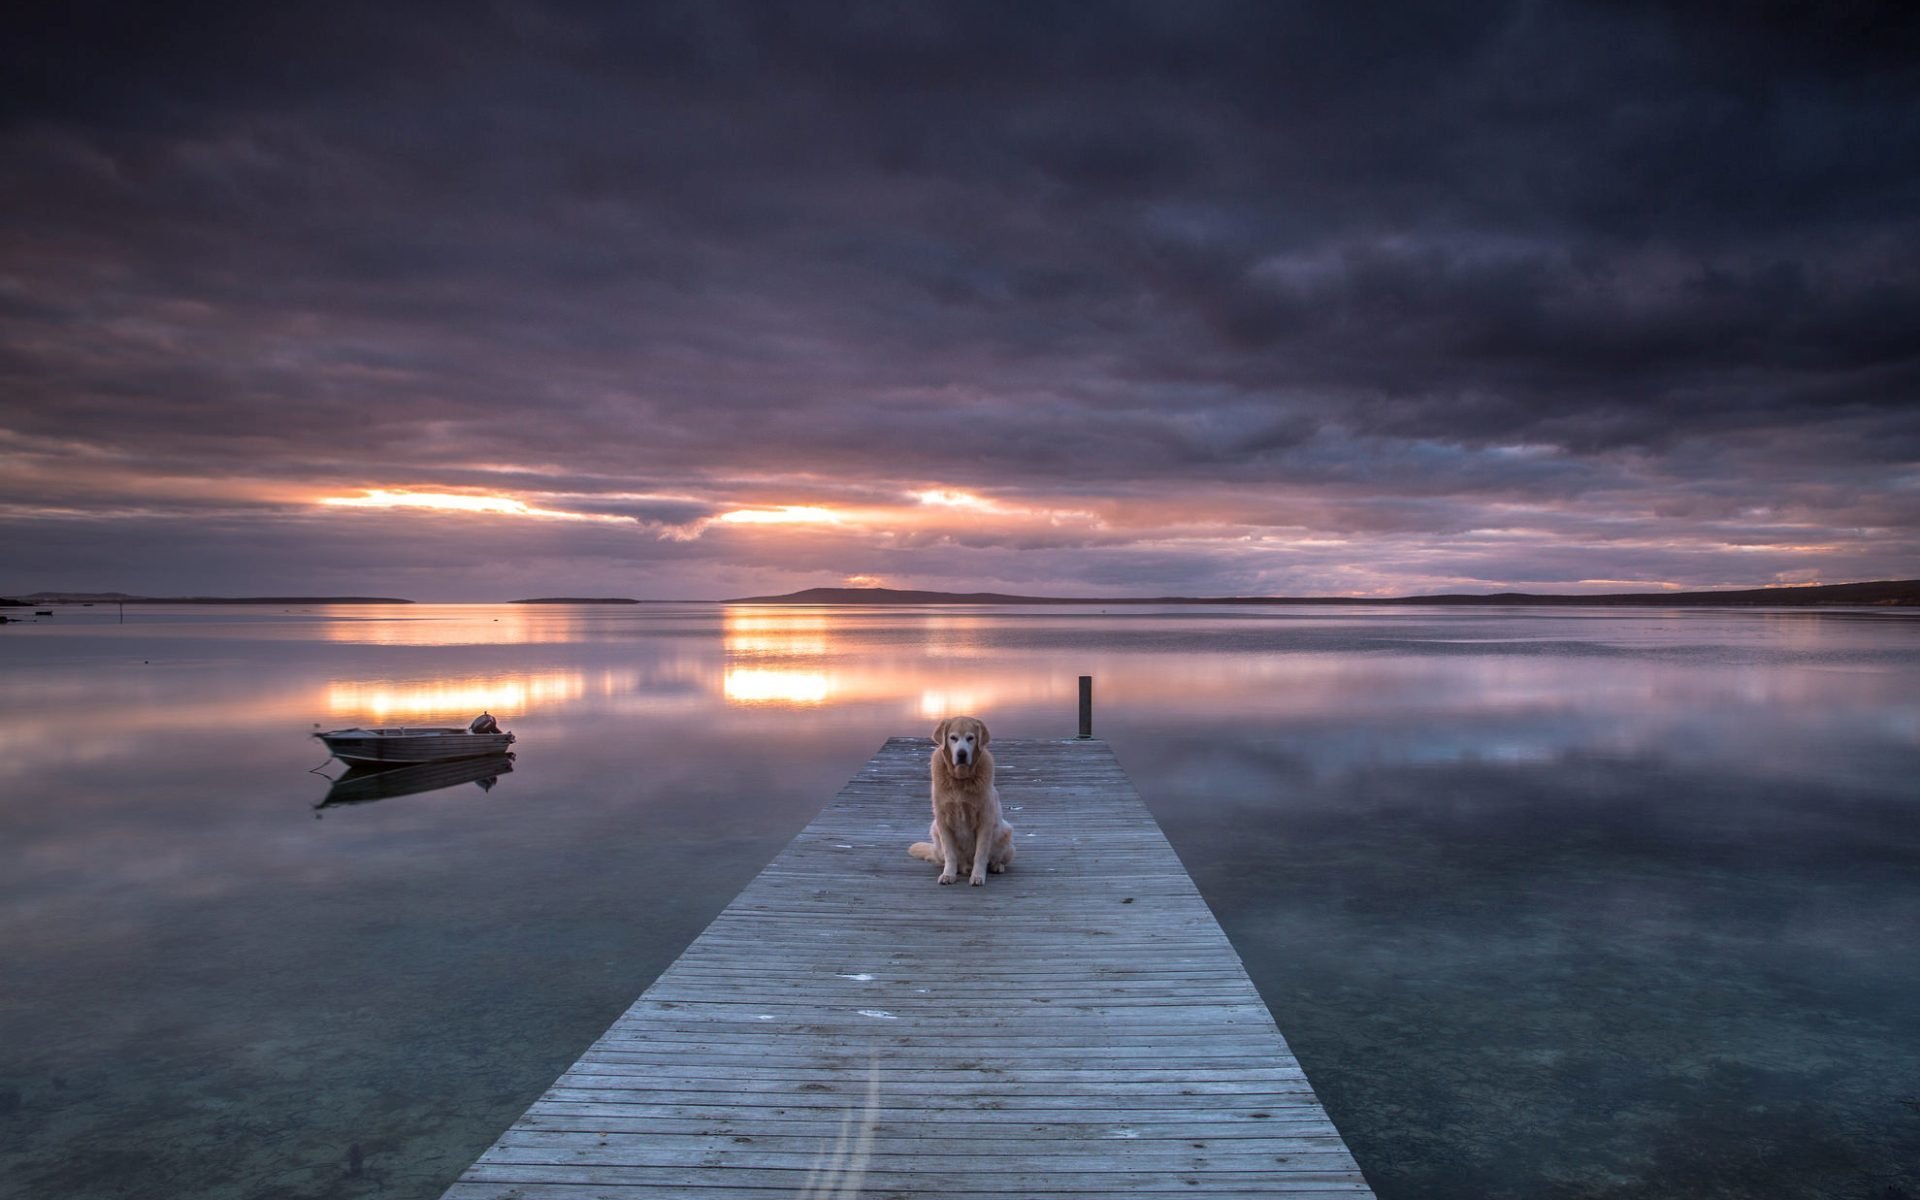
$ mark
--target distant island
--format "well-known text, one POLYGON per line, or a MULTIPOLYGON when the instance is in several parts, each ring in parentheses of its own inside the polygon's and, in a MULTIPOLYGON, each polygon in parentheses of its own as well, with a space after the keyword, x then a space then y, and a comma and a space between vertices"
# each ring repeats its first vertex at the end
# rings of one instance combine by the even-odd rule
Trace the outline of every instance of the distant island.
MULTIPOLYGON (((1714 591, 1553 594, 1509 592, 1485 594, 1455 593, 1376 598, 1331 596, 1127 597, 1060 597, 981 592, 964 593, 880 588, 815 588, 779 595, 738 598, 716 602, 733 605, 844 606, 848 605, 1095 606, 1186 605, 1493 606, 1778 607, 1838 606, 1857 607, 1920 607, 1920 579, 1714 591)), ((307 606, 340 604, 379 605, 416 603, 409 599, 371 596, 159 597, 113 592, 91 593, 41 591, 14 598, 0 597, 0 608, 53 604, 178 604, 307 606)), ((532 605, 635 605, 666 602, 617 597, 539 597, 509 602, 532 605)))
POLYGON ((199 604, 222 605, 304 605, 345 604, 413 604, 412 600, 400 598, 357 596, 294 596, 216 597, 206 596, 160 597, 113 592, 92 593, 74 592, 35 592, 11 601, 0 600, 0 604, 199 604))
POLYGON ((1653 593, 1544 594, 1510 592, 1489 594, 1442 594, 1384 598, 1328 597, 1086 597, 1078 598, 1025 596, 996 593, 954 593, 873 588, 815 588, 782 595, 736 599, 725 603, 748 605, 1078 605, 1304 605, 1519 606, 1523 605, 1685 607, 1920 606, 1920 579, 1736 590, 1653 593))

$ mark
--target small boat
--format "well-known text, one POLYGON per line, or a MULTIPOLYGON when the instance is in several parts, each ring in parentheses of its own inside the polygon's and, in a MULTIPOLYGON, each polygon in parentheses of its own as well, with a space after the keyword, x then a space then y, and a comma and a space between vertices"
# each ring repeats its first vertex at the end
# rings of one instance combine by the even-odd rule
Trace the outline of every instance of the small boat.
POLYGON ((350 764, 402 765, 453 760, 505 753, 515 740, 513 733, 501 730, 489 714, 484 713, 467 727, 400 727, 356 728, 314 732, 334 757, 350 764))

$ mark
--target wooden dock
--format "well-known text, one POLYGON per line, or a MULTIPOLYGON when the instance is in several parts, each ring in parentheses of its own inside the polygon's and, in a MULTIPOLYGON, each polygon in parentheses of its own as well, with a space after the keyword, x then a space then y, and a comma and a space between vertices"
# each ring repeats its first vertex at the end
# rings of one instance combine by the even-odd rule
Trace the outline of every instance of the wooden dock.
POLYGON ((927 738, 893 738, 599 1040, 445 1194, 446 1200, 574 1200, 682 1196, 714 1200, 826 1197, 1372 1196, 1211 912, 1103 741, 995 741, 999 786, 1018 840, 1018 861, 980 888, 937 885, 937 869, 904 851, 927 834, 927 738))

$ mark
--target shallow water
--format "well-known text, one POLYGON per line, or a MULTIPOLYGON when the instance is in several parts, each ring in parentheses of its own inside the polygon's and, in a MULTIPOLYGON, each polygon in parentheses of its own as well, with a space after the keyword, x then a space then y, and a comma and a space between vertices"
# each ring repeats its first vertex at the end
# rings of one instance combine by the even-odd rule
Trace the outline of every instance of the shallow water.
POLYGON ((1382 1197, 1920 1197, 1920 800, 1920 621, 1899 612, 1311 609, 901 610, 416 606, 314 610, 179 608, 77 609, 0 633, 0 1196, 434 1197, 595 1038, 891 733, 918 732, 948 711, 977 711, 1004 737, 1072 734, 1076 675, 1096 676, 1096 719, 1196 878, 1382 1197), (520 736, 513 769, 492 782, 326 807, 315 726, 463 721, 485 706, 520 736))

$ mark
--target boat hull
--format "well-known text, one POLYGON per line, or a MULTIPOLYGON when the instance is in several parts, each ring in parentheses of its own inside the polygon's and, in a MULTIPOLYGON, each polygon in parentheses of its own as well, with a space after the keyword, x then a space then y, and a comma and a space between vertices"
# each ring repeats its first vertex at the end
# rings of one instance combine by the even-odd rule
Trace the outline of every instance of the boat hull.
POLYGON ((353 729, 315 733, 332 755, 348 763, 398 765, 446 761, 506 753, 515 740, 510 732, 478 734, 459 729, 402 729, 353 729))

